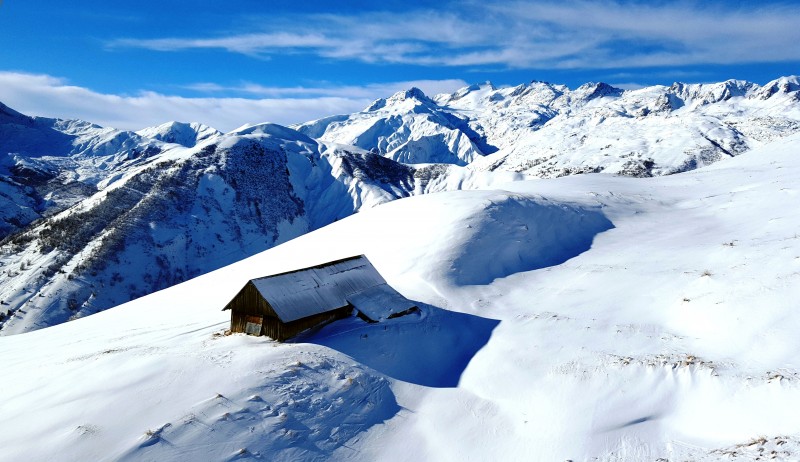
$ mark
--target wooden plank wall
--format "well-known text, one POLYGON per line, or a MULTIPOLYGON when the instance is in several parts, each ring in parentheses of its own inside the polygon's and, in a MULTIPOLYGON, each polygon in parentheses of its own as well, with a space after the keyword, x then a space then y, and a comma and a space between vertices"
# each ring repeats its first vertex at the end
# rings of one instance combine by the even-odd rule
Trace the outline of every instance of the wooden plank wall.
POLYGON ((263 326, 268 324, 267 320, 271 318, 279 322, 276 317, 274 312, 252 283, 248 282, 243 288, 225 308, 231 310, 231 332, 244 333, 248 316, 264 316, 261 335, 269 335, 264 330, 263 326))
POLYGON ((287 323, 283 323, 278 319, 274 317, 265 317, 261 334, 282 342, 289 339, 306 330, 335 320, 344 318, 350 315, 352 308, 346 307, 340 309, 312 316, 287 323))

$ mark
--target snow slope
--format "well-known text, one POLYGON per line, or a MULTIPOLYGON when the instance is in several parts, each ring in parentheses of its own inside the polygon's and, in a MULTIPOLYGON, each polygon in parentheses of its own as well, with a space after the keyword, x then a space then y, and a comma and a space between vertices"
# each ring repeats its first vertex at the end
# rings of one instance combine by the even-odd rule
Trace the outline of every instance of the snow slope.
POLYGON ((227 267, 102 313, 35 332, 0 338, 2 355, 0 427, 0 460, 416 460, 671 460, 797 460, 800 453, 800 375, 796 358, 800 261, 798 195, 800 136, 794 135, 708 167, 669 177, 635 179, 601 174, 509 183, 500 188, 433 194, 394 201, 362 212, 227 267), (287 345, 244 335, 223 335, 229 317, 220 309, 249 278, 361 253, 366 254, 392 286, 421 305, 421 314, 372 325, 351 318, 316 330, 287 345))

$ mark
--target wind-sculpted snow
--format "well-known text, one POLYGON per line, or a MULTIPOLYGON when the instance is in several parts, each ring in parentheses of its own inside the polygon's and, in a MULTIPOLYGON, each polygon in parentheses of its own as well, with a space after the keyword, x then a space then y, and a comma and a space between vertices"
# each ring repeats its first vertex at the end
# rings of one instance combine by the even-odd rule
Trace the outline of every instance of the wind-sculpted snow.
POLYGON ((332 324, 298 340, 325 346, 344 354, 390 378, 427 387, 448 388, 457 386, 462 374, 476 353, 485 346, 500 321, 476 315, 454 312, 430 305, 419 303, 420 311, 392 321, 382 329, 375 329, 357 317, 332 324), (406 342, 413 337, 414 342, 406 342), (427 352, 421 356, 420 351, 427 352))
MULTIPOLYGON (((12 413, 18 416, 20 429, 37 425, 29 418, 52 406, 61 409, 44 421, 57 433, 51 440, 70 444, 70 448, 56 455, 49 445, 31 445, 23 438, 3 446, 0 460, 24 459, 107 460, 135 461, 148 460, 235 460, 253 458, 284 461, 328 459, 332 453, 353 451, 349 447, 366 429, 383 424, 401 411, 388 378, 327 348, 298 348, 294 344, 280 345, 263 338, 221 335, 216 323, 195 325, 200 331, 183 338, 186 349, 179 353, 172 349, 171 333, 159 341, 137 328, 134 320, 108 338, 105 328, 85 336, 74 332, 63 338, 66 355, 42 355, 32 352, 45 370, 57 372, 58 378, 44 381, 35 388, 41 393, 39 403, 26 409, 16 406, 23 401, 2 402, 0 420, 12 413), (122 400, 113 399, 109 392, 140 389, 136 397, 122 400), (73 370, 78 364, 87 367, 79 374, 73 370), (184 390, 173 396, 175 389, 184 390)), ((19 390, 4 389, 9 397, 18 395, 19 390)), ((179 320, 158 309, 169 318, 168 324, 179 320)))
POLYGON ((534 270, 560 264, 590 249, 594 236, 613 227, 612 223, 598 210, 586 210, 562 204, 551 204, 544 200, 529 199, 523 196, 507 195, 486 198, 485 209, 476 216, 474 223, 470 220, 460 236, 460 252, 453 256, 451 275, 455 284, 462 285, 488 284, 495 279, 505 277, 518 272, 534 270))
POLYGON ((184 459, 199 460, 240 460, 264 458, 273 461, 324 460, 331 454, 342 449, 361 432, 392 417, 400 410, 387 380, 362 367, 351 365, 319 353, 284 365, 277 371, 274 364, 252 373, 260 375, 261 382, 228 395, 212 394, 156 428, 148 428, 134 445, 115 460, 128 461, 184 459), (225 441, 212 448, 206 441, 209 431, 225 441))

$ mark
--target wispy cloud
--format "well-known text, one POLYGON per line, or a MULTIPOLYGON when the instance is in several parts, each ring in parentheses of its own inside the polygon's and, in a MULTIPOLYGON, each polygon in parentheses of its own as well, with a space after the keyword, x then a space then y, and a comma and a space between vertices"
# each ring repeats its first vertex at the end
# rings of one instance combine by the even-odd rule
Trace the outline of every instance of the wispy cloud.
MULTIPOLYGON (((246 123, 273 122, 283 124, 298 123, 330 115, 359 111, 375 99, 415 85, 430 94, 454 90, 466 84, 459 80, 424 80, 368 85, 364 87, 334 86, 315 88, 294 88, 265 87, 245 82, 237 90, 252 97, 214 97, 210 96, 193 98, 143 91, 133 95, 118 95, 101 93, 82 87, 70 85, 63 79, 47 75, 12 72, 0 72, 0 101, 17 110, 32 115, 66 118, 78 118, 114 128, 135 130, 172 120, 201 122, 224 131, 231 130, 246 123)), ((229 92, 230 88, 210 83, 196 85, 196 89, 212 94, 217 91, 229 92)))
POLYGON ((193 38, 189 39, 173 38, 150 39, 146 40, 138 39, 118 39, 107 44, 112 47, 132 47, 145 48, 160 51, 172 51, 188 49, 219 48, 234 52, 246 54, 254 54, 267 49, 276 50, 298 48, 328 48, 338 46, 331 43, 324 35, 314 34, 274 33, 262 33, 258 34, 248 34, 214 38, 193 38))
POLYGON ((396 92, 414 87, 420 88, 428 95, 451 92, 468 84, 464 81, 459 79, 447 79, 443 80, 418 80, 384 83, 374 83, 357 86, 353 85, 337 85, 323 84, 315 86, 302 86, 284 87, 266 86, 246 81, 234 86, 226 86, 213 83, 196 83, 185 87, 198 92, 212 94, 216 93, 248 95, 252 97, 282 98, 289 97, 296 98, 323 97, 337 97, 351 99, 373 100, 379 97, 388 96, 396 92))
POLYGON ((796 25, 796 4, 774 3, 764 8, 736 9, 726 2, 702 3, 690 1, 646 3, 617 0, 586 1, 568 0, 557 2, 461 2, 439 10, 414 10, 403 13, 370 12, 350 15, 332 14, 265 20, 265 31, 249 30, 245 33, 211 37, 141 39, 131 38, 118 39, 107 43, 110 48, 132 47, 163 51, 195 49, 218 49, 255 56, 267 56, 278 53, 308 53, 328 59, 444 66, 506 66, 512 68, 610 68, 793 61, 800 59, 800 29, 796 25), (296 33, 298 23, 314 33, 296 33))

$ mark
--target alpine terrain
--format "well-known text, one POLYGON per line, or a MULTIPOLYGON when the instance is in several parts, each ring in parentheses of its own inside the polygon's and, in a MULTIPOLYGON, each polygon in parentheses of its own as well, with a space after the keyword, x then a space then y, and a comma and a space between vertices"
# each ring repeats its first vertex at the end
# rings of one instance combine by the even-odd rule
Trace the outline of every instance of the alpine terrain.
POLYGON ((125 461, 243 460, 456 461, 465 460, 642 461, 792 461, 800 459, 800 310, 800 207, 800 85, 796 76, 761 85, 738 81, 622 91, 600 83, 574 89, 537 82, 512 88, 475 85, 449 95, 427 96, 414 88, 375 102, 363 111, 286 127, 264 122, 223 133, 199 124, 170 123, 132 133, 85 122, 28 117, 4 106, 0 112, 2 242, 0 356, 0 461, 92 460, 125 461), (365 254, 389 284, 420 308, 409 315, 370 324, 354 315, 304 332, 287 343, 230 332, 230 313, 221 310, 250 279, 365 254))
POLYGON ((398 198, 449 190, 482 188, 505 181, 598 172, 637 177, 659 176, 687 171, 738 155, 800 131, 800 84, 797 77, 784 77, 762 85, 733 80, 714 84, 677 84, 624 91, 599 82, 575 88, 538 82, 500 89, 486 83, 431 97, 414 88, 376 101, 360 113, 334 116, 290 127, 259 123, 224 134, 203 124, 171 122, 130 133, 81 121, 29 117, 0 104, 0 278, 0 335, 24 332, 92 314, 227 265, 355 213, 398 198))

